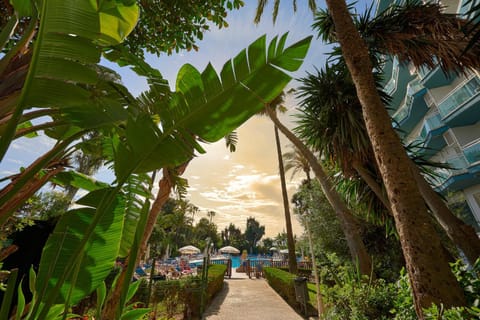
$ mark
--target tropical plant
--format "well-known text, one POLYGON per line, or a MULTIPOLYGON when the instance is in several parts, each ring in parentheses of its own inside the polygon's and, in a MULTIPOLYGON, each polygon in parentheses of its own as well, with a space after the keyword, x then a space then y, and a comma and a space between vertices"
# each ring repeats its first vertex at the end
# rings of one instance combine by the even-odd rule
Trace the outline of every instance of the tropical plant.
MULTIPOLYGON (((312 270, 315 281, 318 314, 321 316, 325 311, 325 308, 323 304, 322 293, 320 289, 320 280, 318 276, 317 263, 315 256, 315 250, 313 246, 313 238, 309 220, 307 216, 311 214, 310 208, 303 201, 299 201, 299 197, 292 197, 292 202, 297 206, 297 213, 305 226, 305 231, 307 232, 308 246, 310 250, 310 256, 312 260, 312 270)), ((293 172, 300 169, 304 172, 307 177, 306 182, 308 188, 310 188, 312 181, 310 177, 310 166, 307 160, 298 149, 294 147, 293 151, 283 156, 285 158, 291 160, 287 162, 286 167, 293 168, 293 172)))
POLYGON ((416 185, 409 160, 398 137, 392 127, 389 116, 377 90, 372 72, 373 68, 370 59, 369 48, 366 43, 360 36, 344 1, 326 1, 335 26, 335 34, 341 46, 342 52, 356 88, 367 130, 392 208, 398 233, 400 237, 414 296, 417 315, 423 319, 422 307, 429 307, 431 303, 439 304, 443 303, 448 306, 459 305, 466 303, 461 289, 450 269, 439 239, 430 223, 426 207, 416 185), (443 279, 440 284, 439 279, 443 279))
POLYGON ((253 248, 256 247, 258 241, 262 238, 265 233, 265 226, 261 226, 259 222, 253 217, 248 217, 246 223, 246 227, 244 235, 245 235, 245 240, 247 241, 250 251, 250 253, 253 253, 253 248))
MULTIPOLYGON (((55 147, 21 175, 14 186, 1 198, 2 204, 9 202, 17 191, 44 168, 51 160, 72 150, 69 146, 92 129, 102 130, 106 139, 104 145, 117 179, 112 186, 93 184, 85 178, 81 183, 91 192, 77 201, 85 207, 71 210, 60 219, 53 237, 47 242, 35 285, 34 299, 26 317, 45 319, 49 313, 64 314, 70 306, 100 285, 109 272, 119 252, 128 253, 130 261, 135 261, 140 249, 150 207, 150 195, 144 191, 151 189, 151 177, 144 174, 163 168, 174 168, 190 160, 196 152, 204 152, 195 139, 210 142, 217 141, 264 107, 263 101, 269 101, 278 95, 291 78, 285 71, 294 71, 300 66, 308 48, 310 38, 305 39, 289 47, 285 47, 286 35, 273 39, 267 50, 265 36, 260 38, 231 61, 226 63, 219 76, 210 64, 202 74, 190 65, 185 65, 179 72, 176 91, 172 93, 160 73, 122 50, 111 51, 107 56, 121 64, 130 64, 137 73, 148 78, 151 89, 136 101, 125 88, 113 82, 101 82, 91 64, 99 61, 101 50, 96 44, 119 43, 133 26, 127 22, 136 20, 137 7, 117 2, 83 3, 44 1, 38 15, 40 24, 33 47, 33 52, 21 93, 11 96, 4 114, 5 118, 0 145, 3 156, 15 135, 16 127, 25 122, 24 111, 33 106, 39 107, 62 123, 50 126, 49 135, 59 140, 55 147), (123 190, 135 190, 140 197, 133 201, 123 190), (143 108, 143 101, 153 101, 149 108, 143 108), (14 106, 10 115, 7 109, 14 106), (138 187, 127 188, 132 183, 138 187)), ((113 319, 121 316, 128 294, 128 280, 123 285, 113 319)), ((129 279, 133 273, 134 263, 130 263, 124 277, 129 279)), ((19 52, 17 48, 14 54, 2 57, 8 62, 19 52)))
MULTIPOLYGON (((342 169, 343 177, 350 179, 343 184, 352 184, 352 177, 358 176, 366 182, 368 186, 382 203, 385 209, 380 206, 376 205, 377 221, 385 221, 387 228, 391 229, 392 222, 390 205, 383 187, 378 168, 375 164, 373 150, 370 143, 362 117, 360 103, 356 94, 354 85, 348 72, 343 63, 332 66, 326 65, 324 69, 301 79, 302 84, 297 91, 298 97, 302 99, 299 105, 298 124, 295 130, 314 150, 321 151, 325 158, 333 161, 342 169)), ((480 254, 480 241, 476 235, 474 230, 453 215, 444 202, 425 181, 415 163, 411 162, 415 179, 423 197, 436 218, 452 241, 464 251, 470 261, 475 261, 480 254)), ((357 193, 357 199, 371 204, 373 199, 368 192, 357 193)), ((381 91, 383 102, 387 104, 389 99, 381 91)), ((317 24, 323 26, 328 23, 320 23, 320 18, 317 18, 317 24)))
POLYGON ((360 236, 360 226, 358 220, 351 212, 344 202, 340 195, 334 189, 330 179, 312 151, 293 133, 283 124, 281 123, 276 114, 272 109, 266 108, 268 115, 282 133, 301 151, 303 155, 308 161, 317 179, 321 184, 323 192, 334 209, 339 219, 350 250, 351 256, 354 263, 359 265, 359 269, 362 274, 370 275, 372 268, 371 260, 360 236))
MULTIPOLYGON (((257 5, 257 9, 254 21, 255 23, 259 23, 265 7, 268 3, 270 1, 266 0, 259 0, 257 5)), ((280 0, 275 0, 274 3, 273 13, 272 15, 273 23, 275 23, 278 15, 278 11, 280 6, 280 0)), ((317 7, 316 5, 316 1, 314 0, 308 0, 308 5, 313 14, 315 12, 317 7)), ((294 12, 297 9, 296 0, 292 0, 293 8, 294 12)))
MULTIPOLYGON (((286 185, 285 172, 279 135, 278 128, 274 124, 274 131, 277 154, 278 161, 279 165, 279 173, 281 185, 282 196, 284 212, 287 237, 288 254, 289 272, 295 274, 297 273, 297 265, 295 249, 295 245, 293 233, 289 203, 286 185)), ((285 95, 284 91, 274 99, 266 105, 265 110, 260 111, 258 115, 267 115, 266 109, 269 108, 277 112, 285 112, 286 108, 283 106, 285 95)))

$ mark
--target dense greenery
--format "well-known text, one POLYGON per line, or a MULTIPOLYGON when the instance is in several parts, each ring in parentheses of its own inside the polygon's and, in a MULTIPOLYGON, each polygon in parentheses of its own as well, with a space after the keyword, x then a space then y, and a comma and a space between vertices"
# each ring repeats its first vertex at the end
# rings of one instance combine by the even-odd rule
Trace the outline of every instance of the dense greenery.
POLYGON ((132 52, 139 56, 143 56, 143 50, 153 54, 159 55, 163 52, 168 54, 177 53, 181 50, 199 50, 196 41, 202 39, 204 34, 209 31, 212 25, 221 29, 229 26, 226 20, 228 10, 238 9, 244 5, 243 0, 211 0, 207 1, 173 0, 162 1, 158 0, 143 1, 139 0, 140 12, 140 19, 132 33, 123 44, 132 52))
MULTIPOLYGON (((137 291, 130 301, 133 303, 139 303, 144 305, 149 301, 154 305, 152 309, 157 310, 157 316, 165 316, 169 318, 182 313, 186 319, 199 318, 202 298, 201 297, 203 291, 201 277, 196 277, 187 277, 176 280, 162 281, 155 281, 150 292, 148 279, 141 279, 139 287, 137 291), (151 291, 151 297, 148 296, 151 291)), ((208 273, 204 301, 207 306, 213 298, 223 287, 224 276, 226 269, 226 265, 210 265, 208 268, 208 273)))
MULTIPOLYGON (((22 204, 50 180, 62 185, 83 189, 83 194, 76 202, 79 206, 61 215, 54 232, 46 244, 37 274, 30 274, 35 281, 33 298, 27 311, 22 298, 13 297, 14 283, 10 284, 3 304, 9 306, 12 300, 18 300, 18 315, 30 319, 62 318, 70 308, 91 292, 101 287, 118 257, 128 257, 119 279, 109 292, 103 289, 97 313, 108 319, 118 318, 124 313, 129 292, 129 285, 138 257, 144 249, 142 236, 153 224, 148 219, 158 207, 174 186, 181 190, 186 184, 178 176, 193 157, 204 152, 198 141, 214 142, 231 133, 282 91, 291 78, 286 72, 298 70, 308 49, 310 37, 285 48, 286 34, 267 45, 265 36, 260 38, 235 58, 227 63, 219 75, 210 64, 202 73, 187 63, 179 72, 177 86, 173 92, 161 74, 134 55, 118 46, 134 28, 140 12, 134 1, 37 1, 13 2, 15 12, 2 30, 0 46, 7 52, 0 60, 1 97, 0 156, 2 160, 15 139, 42 131, 57 142, 54 146, 16 176, 2 191, 0 201, 0 223, 7 221, 22 204), (92 181, 91 177, 67 169, 69 156, 86 145, 82 139, 93 131, 101 133, 102 156, 112 169, 116 179, 110 184, 92 181), (123 66, 128 64, 139 75, 147 78, 150 88, 136 99, 119 82, 115 72, 98 65, 102 55, 123 66), (160 169, 163 173, 163 188, 151 206, 154 178, 160 169), (16 33, 17 17, 29 22, 24 31, 16 33), (20 35, 12 40, 10 35, 20 35)), ((5 318, 8 311, 7 307, 0 310, 5 318)))

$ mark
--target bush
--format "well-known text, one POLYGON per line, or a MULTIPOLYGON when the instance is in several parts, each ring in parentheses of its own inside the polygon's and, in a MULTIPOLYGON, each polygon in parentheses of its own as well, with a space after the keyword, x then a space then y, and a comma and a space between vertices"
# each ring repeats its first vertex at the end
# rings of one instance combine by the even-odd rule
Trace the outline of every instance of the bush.
MULTIPOLYGON (((326 309, 325 319, 350 319, 354 320, 381 319, 416 320, 416 316, 408 277, 404 269, 401 270, 399 280, 389 283, 382 279, 371 281, 367 279, 361 279, 347 267, 336 268, 335 285, 323 290, 326 309)), ((434 305, 424 311, 425 319, 430 320, 442 319, 449 320, 480 319, 480 280, 477 275, 480 274, 480 261, 478 261, 471 270, 460 262, 452 263, 452 270, 460 284, 464 289, 468 307, 460 307, 448 309, 434 305)))
MULTIPOLYGON (((265 277, 270 286, 293 308, 300 314, 302 310, 302 307, 300 303, 296 301, 296 296, 295 291, 294 280, 297 276, 295 275, 280 269, 271 267, 265 267, 264 270, 265 277)), ((309 299, 307 303, 307 314, 315 314, 316 310, 309 299)))
MULTIPOLYGON (((200 314, 202 283, 200 277, 187 277, 178 280, 158 281, 155 282, 152 290, 152 302, 155 304, 159 302, 161 303, 163 311, 168 318, 171 318, 178 314, 183 314, 184 319, 196 319, 200 318, 200 314)), ((211 265, 208 269, 208 282, 205 297, 205 304, 206 306, 223 287, 224 276, 226 269, 226 265, 211 265)), ((140 279, 141 283, 133 299, 135 301, 147 301, 148 295, 148 281, 145 279, 140 279)))

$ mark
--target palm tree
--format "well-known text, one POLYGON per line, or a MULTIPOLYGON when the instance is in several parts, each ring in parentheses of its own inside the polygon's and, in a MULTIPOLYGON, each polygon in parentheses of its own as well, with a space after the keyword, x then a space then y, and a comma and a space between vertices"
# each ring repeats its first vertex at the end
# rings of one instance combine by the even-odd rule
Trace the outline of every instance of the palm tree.
MULTIPOLYGON (((277 153, 278 160, 279 166, 279 172, 281 184, 282 196, 284 211, 286 227, 287 237, 288 257, 289 265, 289 272, 295 274, 298 272, 295 249, 295 243, 293 233, 289 203, 289 200, 286 185, 284 164, 283 163, 282 153, 279 135, 277 126, 274 123, 274 130, 277 153)), ((267 114, 266 110, 269 109, 276 113, 278 111, 284 112, 287 109, 282 105, 284 101, 285 93, 283 92, 266 105, 265 109, 259 112, 258 115, 263 115, 267 114)))
MULTIPOLYGON (((302 99, 299 108, 299 125, 296 129, 302 139, 308 143, 313 149, 321 152, 326 158, 331 159, 341 167, 344 176, 351 177, 354 171, 364 180, 389 212, 392 214, 390 204, 382 187, 378 168, 375 164, 374 153, 369 140, 361 112, 361 106, 356 94, 354 85, 348 72, 342 64, 334 66, 328 66, 314 74, 309 74, 301 80, 302 84, 298 91, 298 97, 302 99)), ((446 232, 449 237, 465 254, 469 260, 473 264, 480 255, 480 242, 473 228, 467 225, 453 214, 441 198, 423 178, 416 164, 412 160, 412 169, 421 194, 434 216, 446 232)), ((383 97, 384 102, 388 102, 388 97, 383 97)))
MULTIPOLYGON (((292 171, 292 178, 296 172, 302 171, 306 176, 307 189, 311 188, 310 166, 307 159, 306 159, 298 148, 293 147, 293 150, 283 155, 283 158, 286 159, 285 169, 287 172, 290 168, 292 171)), ((310 229, 308 217, 304 217, 305 214, 306 216, 309 212, 308 208, 301 207, 303 210, 300 212, 304 221, 308 240, 310 253, 316 288, 317 308, 320 318, 324 311, 324 307, 320 286, 320 284, 314 251, 312 235, 310 229)), ((294 199, 291 200, 294 202, 294 199)))
POLYGON ((342 48, 342 52, 356 88, 367 130, 375 155, 376 160, 388 194, 405 258, 413 293, 416 311, 419 318, 423 318, 422 308, 428 307, 433 303, 438 304, 442 303, 446 306, 463 305, 465 300, 462 290, 452 273, 446 257, 441 246, 440 240, 429 220, 426 206, 415 182, 410 162, 396 133, 392 127, 390 118, 377 90, 374 77, 372 72, 373 68, 367 43, 361 38, 349 12, 345 1, 333 0, 326 0, 335 28, 335 34, 342 48))
MULTIPOLYGON (((259 23, 265 7, 268 3, 268 0, 258 0, 256 15, 254 21, 255 23, 259 23)), ((281 0, 275 0, 274 2, 274 6, 272 18, 273 18, 273 23, 275 23, 278 15, 278 11, 280 4, 281 0)), ((308 0, 308 4, 311 11, 314 12, 316 11, 316 4, 315 0, 308 0)), ((292 0, 293 4, 293 9, 295 12, 297 7, 296 3, 296 0, 292 0)))
POLYGON ((371 274, 372 266, 371 259, 360 236, 360 228, 359 223, 354 215, 350 211, 347 206, 338 193, 334 188, 330 179, 322 167, 313 153, 299 138, 280 122, 275 112, 270 108, 266 108, 268 115, 281 132, 294 144, 308 161, 316 177, 321 185, 323 191, 329 202, 334 209, 341 223, 354 264, 358 263, 359 269, 361 274, 369 276, 371 274))
POLYGON ((209 221, 211 224, 214 217, 216 214, 216 212, 211 210, 210 209, 207 213, 207 216, 209 217, 209 221))

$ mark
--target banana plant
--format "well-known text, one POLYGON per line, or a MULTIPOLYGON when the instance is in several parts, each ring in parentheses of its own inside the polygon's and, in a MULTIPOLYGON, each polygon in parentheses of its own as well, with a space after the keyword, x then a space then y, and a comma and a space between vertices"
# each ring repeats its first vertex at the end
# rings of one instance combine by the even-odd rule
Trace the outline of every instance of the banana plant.
POLYGON ((121 42, 133 29, 137 21, 139 12, 134 1, 110 1, 106 0, 94 1, 55 0, 43 1, 32 0, 30 1, 12 1, 17 15, 29 15, 31 19, 30 27, 14 48, 2 58, 0 74, 16 61, 14 57, 27 57, 27 62, 22 65, 22 69, 13 69, 13 75, 5 78, 7 82, 11 81, 14 83, 1 83, 7 88, 20 86, 21 90, 3 92, 6 96, 1 99, 0 112, 3 122, 1 130, 0 153, 1 160, 15 136, 17 128, 21 123, 24 112, 32 108, 53 110, 77 109, 93 105, 97 106, 97 91, 91 89, 100 79, 94 67, 99 63, 103 46, 115 45, 121 42), (25 65, 29 67, 25 76, 19 76, 20 71, 25 69, 25 65), (35 34, 35 41, 30 41, 35 34), (28 47, 31 42, 33 47, 28 47))
MULTIPOLYGON (((117 61, 134 65, 134 69, 149 76, 150 90, 141 97, 153 101, 154 108, 147 111, 135 107, 137 103, 126 104, 125 99, 107 95, 98 100, 98 73, 92 71, 92 64, 97 64, 102 44, 118 41, 106 26, 124 27, 120 24, 101 24, 121 16, 119 21, 130 20, 133 15, 117 13, 132 13, 131 6, 123 6, 124 11, 108 6, 112 1, 88 2, 51 0, 41 2, 42 6, 38 11, 40 24, 24 86, 15 104, 15 109, 6 123, 0 143, 0 156, 4 156, 26 109, 36 107, 59 112, 68 123, 63 130, 56 130, 59 153, 86 130, 101 129, 110 134, 110 146, 113 156, 113 167, 117 179, 111 187, 93 191, 83 201, 87 207, 73 211, 63 217, 44 251, 36 286, 38 301, 29 311, 28 319, 44 319, 52 308, 60 303, 67 307, 95 289, 104 278, 107 268, 119 253, 125 213, 122 207, 122 190, 133 174, 142 174, 165 167, 175 167, 204 152, 198 141, 215 142, 231 132, 255 114, 282 91, 291 78, 288 72, 299 68, 307 52, 311 36, 285 48, 287 34, 273 39, 267 47, 265 35, 261 37, 231 60, 227 61, 218 75, 210 63, 202 73, 188 63, 179 70, 175 92, 170 92, 160 73, 137 61, 131 56, 120 55, 117 61), (109 243, 114 249, 98 263, 91 254, 101 243, 109 243), (111 8, 114 13, 105 17, 105 9, 111 8)), ((139 220, 144 221, 150 204, 146 199, 139 220)), ((136 238, 144 227, 144 222, 137 222, 136 238)), ((37 172, 43 167, 39 163, 37 172)), ((122 2, 115 1, 120 7, 122 2)))

